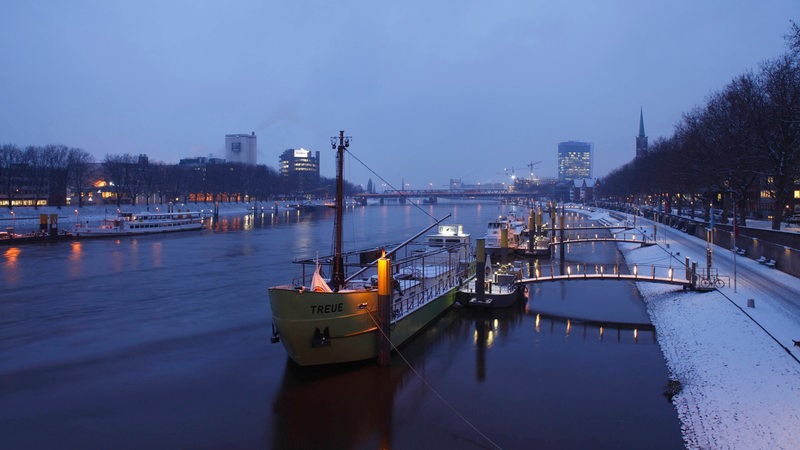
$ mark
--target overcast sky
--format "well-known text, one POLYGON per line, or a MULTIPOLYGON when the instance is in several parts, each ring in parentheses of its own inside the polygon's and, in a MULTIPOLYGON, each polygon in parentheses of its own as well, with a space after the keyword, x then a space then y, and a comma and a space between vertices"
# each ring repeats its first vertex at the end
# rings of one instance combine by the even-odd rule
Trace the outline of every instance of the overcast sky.
MULTIPOLYGON (((557 142, 576 139, 594 143, 594 177, 600 177, 633 158, 641 107, 649 140, 670 136, 681 115, 704 103, 707 96, 737 76, 784 52, 791 20, 800 21, 799 0, 541 1, 270 1, 109 1, 31 1, 0 2, 0 143, 27 145, 61 144, 85 149, 101 162, 107 154, 146 153, 152 160, 174 163, 184 157, 224 156, 224 134, 257 132, 258 163, 276 167, 282 150, 301 147, 322 152, 322 175, 333 177, 334 158, 329 139, 341 129, 353 137, 351 152, 398 188, 403 180, 413 188, 442 187, 453 177, 466 183, 506 181, 506 169, 513 168, 518 176, 526 176, 533 161, 538 176, 556 176, 557 142)), ((346 175, 353 183, 381 182, 350 158, 346 175)))

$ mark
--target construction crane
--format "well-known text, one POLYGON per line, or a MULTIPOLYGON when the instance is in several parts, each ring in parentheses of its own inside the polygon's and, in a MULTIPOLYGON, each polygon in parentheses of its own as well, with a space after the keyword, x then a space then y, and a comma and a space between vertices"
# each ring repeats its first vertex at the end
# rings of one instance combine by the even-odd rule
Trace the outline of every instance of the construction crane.
POLYGON ((530 170, 530 178, 531 180, 535 180, 537 179, 535 175, 534 168, 534 167, 539 164, 543 162, 542 161, 538 161, 534 162, 531 161, 530 163, 526 165, 530 170))
POLYGON ((512 180, 516 178, 515 172, 515 168, 513 166, 510 168, 506 168, 505 171, 506 176, 510 177, 512 180))

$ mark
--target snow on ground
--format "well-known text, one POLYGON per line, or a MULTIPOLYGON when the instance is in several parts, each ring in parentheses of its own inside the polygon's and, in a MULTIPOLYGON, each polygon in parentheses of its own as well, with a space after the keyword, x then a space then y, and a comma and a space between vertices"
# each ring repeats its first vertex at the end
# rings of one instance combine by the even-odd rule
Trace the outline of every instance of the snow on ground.
MULTIPOLYGON (((686 292, 673 286, 639 282, 638 287, 644 298, 672 379, 682 382, 682 391, 673 398, 687 448, 704 449, 800 449, 800 347, 794 345, 792 340, 800 340, 800 279, 762 265, 748 258, 736 257, 736 288, 734 293, 733 252, 714 246, 712 266, 722 275, 730 275, 730 285, 708 293, 686 292), (754 300, 755 308, 747 307, 748 298, 754 300)), ((642 248, 633 244, 622 244, 621 248, 629 266, 634 264, 681 265, 686 257, 705 267, 706 242, 670 228, 665 243, 659 233, 660 245, 642 248)), ((590 218, 618 222, 605 212, 593 212, 590 218)), ((636 223, 652 234, 653 223, 638 217, 636 223)))

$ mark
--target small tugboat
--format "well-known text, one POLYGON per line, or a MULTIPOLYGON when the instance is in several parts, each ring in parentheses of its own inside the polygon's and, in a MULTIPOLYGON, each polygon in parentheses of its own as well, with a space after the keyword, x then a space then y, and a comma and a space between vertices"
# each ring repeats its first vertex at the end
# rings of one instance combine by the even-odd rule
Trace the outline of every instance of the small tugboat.
POLYGON ((398 347, 433 321, 455 302, 457 291, 473 267, 469 235, 464 233, 460 225, 439 226, 439 232, 418 244, 413 241, 446 219, 449 215, 402 243, 346 253, 342 251, 343 173, 344 150, 350 145, 342 130, 337 138, 332 138, 332 147, 337 150, 337 161, 334 232, 334 255, 295 261, 303 266, 302 276, 290 283, 269 288, 269 298, 273 322, 273 342, 282 342, 290 358, 301 367, 361 361, 378 357, 379 344, 385 345, 388 338, 392 348, 398 347), (391 261, 392 291, 389 295, 389 326, 385 335, 379 328, 379 299, 377 262, 387 260, 391 261), (326 280, 322 275, 322 267, 330 267, 331 277, 326 280))

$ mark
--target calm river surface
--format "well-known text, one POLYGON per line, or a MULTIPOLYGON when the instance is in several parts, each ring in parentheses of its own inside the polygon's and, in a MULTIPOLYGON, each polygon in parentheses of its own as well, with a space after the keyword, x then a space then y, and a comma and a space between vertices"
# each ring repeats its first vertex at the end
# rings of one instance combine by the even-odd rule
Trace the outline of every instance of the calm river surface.
MULTIPOLYGON (((211 229, 193 233, 0 247, 0 446, 5 449, 42 448, 300 448, 352 449, 492 448, 521 449, 556 448, 683 448, 676 411, 662 394, 668 374, 652 328, 603 326, 586 321, 648 323, 645 308, 633 284, 614 281, 575 281, 531 286, 528 300, 511 309, 490 311, 453 308, 394 355, 389 369, 368 362, 337 369, 300 369, 290 363, 281 344, 270 344, 271 320, 266 287, 289 282, 297 273, 291 259, 331 252, 333 211, 250 216, 243 214, 221 216, 211 229)), ((429 218, 411 206, 373 206, 348 209, 345 218, 345 245, 349 248, 401 241, 430 223, 429 218)), ((494 203, 425 206, 437 218, 449 212, 475 238, 484 236, 487 221, 507 208, 494 203)), ((581 263, 622 261, 613 244, 571 246, 568 260, 581 263)))

